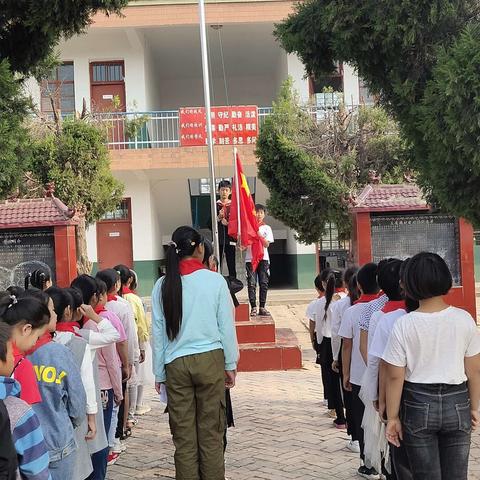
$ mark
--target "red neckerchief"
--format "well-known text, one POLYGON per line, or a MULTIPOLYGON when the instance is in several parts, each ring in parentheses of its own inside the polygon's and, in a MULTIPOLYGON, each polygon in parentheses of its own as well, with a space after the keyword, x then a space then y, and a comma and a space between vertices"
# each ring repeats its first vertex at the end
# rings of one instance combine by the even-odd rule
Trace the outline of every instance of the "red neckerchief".
POLYGON ((203 269, 207 269, 207 268, 199 259, 191 258, 189 259, 185 259, 180 261, 179 266, 180 275, 187 275, 199 270, 203 269))
POLYGON ((354 304, 363 303, 367 303, 378 298, 379 296, 379 294, 362 294, 360 297, 354 304))
POLYGON ((117 301, 117 296, 114 294, 107 294, 107 302, 112 301, 117 301))
POLYGON ((95 313, 99 315, 101 313, 106 311, 108 310, 104 307, 106 306, 98 306, 94 308, 95 313))
POLYGON ((383 313, 387 313, 395 311, 401 309, 406 309, 405 300, 390 301, 390 299, 381 310, 383 313))
POLYGON ((37 341, 35 345, 27 352, 26 351, 26 355, 29 355, 33 353, 41 347, 51 342, 52 340, 52 336, 50 332, 45 332, 37 341))
POLYGON ((75 327, 79 329, 81 328, 80 324, 78 322, 70 321, 68 322, 57 322, 56 329, 56 331, 61 332, 69 332, 73 333, 77 336, 81 337, 81 335, 79 335, 75 329, 75 327))
POLYGON ((345 288, 343 287, 339 288, 335 288, 335 293, 345 293, 345 288))
POLYGON ((123 286, 122 288, 122 292, 124 295, 127 294, 136 294, 135 291, 131 290, 129 287, 123 286))

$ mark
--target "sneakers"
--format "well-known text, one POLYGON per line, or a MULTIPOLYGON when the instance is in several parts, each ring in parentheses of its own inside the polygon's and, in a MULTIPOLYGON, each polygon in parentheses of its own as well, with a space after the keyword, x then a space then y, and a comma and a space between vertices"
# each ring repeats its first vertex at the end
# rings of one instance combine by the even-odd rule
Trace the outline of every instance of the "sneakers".
POLYGON ((362 477, 365 478, 373 480, 379 480, 380 476, 376 470, 372 467, 373 468, 368 468, 362 464, 357 471, 357 474, 362 477))
POLYGON ((140 405, 140 406, 136 408, 135 415, 141 416, 147 414, 145 413, 149 413, 151 411, 151 407, 148 405, 140 405))
POLYGON ((323 405, 324 407, 328 407, 328 399, 324 399, 323 401, 323 405))
POLYGON ((334 421, 333 419, 333 423, 335 427, 335 428, 340 429, 346 429, 347 425, 346 426, 346 422, 344 419, 340 420, 337 417, 334 421))
POLYGON ((122 443, 119 438, 115 438, 113 447, 111 450, 112 452, 117 454, 119 455, 125 451, 126 451, 127 447, 126 444, 122 443))
POLYGON ((265 309, 264 307, 260 307, 259 310, 259 315, 262 316, 271 316, 270 312, 265 309))
POLYGON ((352 441, 354 440, 349 440, 351 441, 347 442, 346 448, 351 451, 355 453, 360 453, 360 448, 358 440, 352 441))
POLYGON ((334 409, 329 409, 327 413, 326 414, 327 416, 331 418, 336 419, 336 413, 334 409))
POLYGON ((107 465, 110 466, 115 464, 118 459, 120 455, 119 453, 116 453, 112 451, 108 454, 107 463, 107 465))

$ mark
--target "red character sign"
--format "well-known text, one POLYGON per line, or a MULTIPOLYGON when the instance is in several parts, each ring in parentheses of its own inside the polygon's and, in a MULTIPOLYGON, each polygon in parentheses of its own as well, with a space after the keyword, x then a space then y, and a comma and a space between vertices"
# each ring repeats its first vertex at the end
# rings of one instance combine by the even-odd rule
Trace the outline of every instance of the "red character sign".
MULTIPOLYGON (((258 110, 257 106, 232 106, 228 107, 212 107, 211 111, 212 131, 214 145, 242 145, 255 144, 258 136, 258 110)), ((205 109, 202 107, 186 107, 180 109, 179 113, 180 133, 180 142, 181 146, 203 146, 207 144, 206 123, 205 109)))

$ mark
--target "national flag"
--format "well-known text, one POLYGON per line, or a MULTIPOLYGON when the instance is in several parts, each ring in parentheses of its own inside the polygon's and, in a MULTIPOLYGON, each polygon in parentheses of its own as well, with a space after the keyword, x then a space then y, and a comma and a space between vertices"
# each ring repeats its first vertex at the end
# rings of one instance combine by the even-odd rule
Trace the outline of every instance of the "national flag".
POLYGON ((238 153, 236 153, 235 158, 236 175, 234 177, 231 202, 230 214, 228 226, 228 235, 236 239, 240 246, 245 248, 250 246, 252 251, 252 269, 255 271, 264 254, 264 247, 259 232, 259 227, 256 216, 255 204, 254 204, 238 153), (238 199, 237 196, 237 187, 236 182, 238 178, 238 199))

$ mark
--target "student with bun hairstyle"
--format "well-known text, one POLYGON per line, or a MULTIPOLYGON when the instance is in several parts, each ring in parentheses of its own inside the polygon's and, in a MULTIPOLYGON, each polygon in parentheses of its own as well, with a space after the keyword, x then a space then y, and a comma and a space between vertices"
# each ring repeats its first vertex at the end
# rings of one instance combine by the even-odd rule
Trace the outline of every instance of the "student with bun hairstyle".
POLYGON ((211 480, 225 480, 223 441, 225 422, 225 387, 231 388, 235 385, 238 351, 233 315, 233 305, 226 282, 220 274, 208 270, 202 263, 204 256, 204 240, 201 234, 191 227, 185 226, 175 229, 166 257, 166 275, 157 281, 152 293, 154 371, 156 379, 156 388, 159 393, 161 383, 167 383, 169 419, 175 447, 176 478, 203 478, 211 480))
POLYGON ((466 480, 468 475, 468 464, 472 429, 477 428, 480 422, 480 336, 474 320, 468 312, 445 303, 444 297, 452 286, 452 277, 446 262, 436 253, 423 252, 413 256, 406 266, 403 282, 406 297, 419 301, 419 308, 400 318, 395 322, 387 345, 382 357, 387 364, 386 373, 386 396, 388 421, 386 431, 388 441, 398 447, 402 443, 406 451, 414 479, 445 480, 449 479, 466 480))
POLYGON ((18 298, 8 292, 4 292, 0 294, 0 320, 6 323, 12 327, 12 344, 15 362, 13 377, 20 384, 21 388, 20 398, 31 405, 42 401, 33 366, 28 358, 26 358, 26 352, 30 350, 43 335, 47 329, 48 324, 50 320, 50 314, 48 309, 45 304, 36 299, 18 298))
POLYGON ((47 289, 53 285, 51 278, 51 274, 50 269, 46 268, 39 268, 29 273, 25 278, 25 291, 32 287, 43 291, 47 289))

